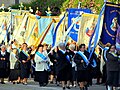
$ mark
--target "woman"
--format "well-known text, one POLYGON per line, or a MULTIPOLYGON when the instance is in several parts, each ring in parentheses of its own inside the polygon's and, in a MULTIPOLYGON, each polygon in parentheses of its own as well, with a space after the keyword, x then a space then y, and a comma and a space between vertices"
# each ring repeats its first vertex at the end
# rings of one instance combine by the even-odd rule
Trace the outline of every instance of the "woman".
POLYGON ((115 88, 119 85, 118 84, 119 77, 118 79, 119 75, 119 66, 118 57, 116 53, 116 49, 115 45, 111 45, 109 48, 109 50, 107 52, 106 56, 107 60, 106 64, 107 76, 107 80, 108 90, 114 90, 116 89, 112 89, 115 88))
POLYGON ((77 68, 77 80, 80 86, 79 85, 80 89, 81 90, 88 90, 87 85, 87 83, 89 79, 88 74, 90 77, 90 74, 88 73, 88 69, 86 65, 86 64, 90 62, 88 62, 89 54, 85 49, 85 44, 81 44, 79 47, 79 51, 75 54, 74 60, 76 64, 77 68))
POLYGON ((19 59, 21 63, 21 77, 23 85, 27 85, 27 80, 29 77, 31 65, 30 62, 30 57, 27 51, 27 45, 26 43, 23 44, 23 48, 21 52, 20 50, 19 59))
POLYGON ((13 82, 14 85, 16 82, 19 83, 20 69, 19 71, 20 67, 20 62, 17 57, 18 53, 18 51, 15 47, 10 54, 10 70, 9 81, 13 82))
POLYGON ((6 50, 6 46, 4 45, 1 46, 0 57, 0 72, 1 84, 5 84, 4 79, 5 77, 6 79, 9 75, 9 68, 10 70, 9 63, 10 65, 9 61, 9 57, 10 55, 6 50))
POLYGON ((35 58, 34 59, 36 64, 35 71, 35 81, 39 82, 39 85, 42 86, 46 86, 48 82, 48 73, 49 65, 48 67, 49 60, 48 56, 46 54, 43 50, 43 45, 39 45, 38 48, 37 53, 36 51, 35 58))

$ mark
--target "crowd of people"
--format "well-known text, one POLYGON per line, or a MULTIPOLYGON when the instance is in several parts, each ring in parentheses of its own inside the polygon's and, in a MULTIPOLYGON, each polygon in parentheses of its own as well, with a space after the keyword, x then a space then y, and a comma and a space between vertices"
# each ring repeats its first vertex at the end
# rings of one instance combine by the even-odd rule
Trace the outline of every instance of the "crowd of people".
POLYGON ((32 47, 28 47, 26 43, 24 43, 21 46, 17 47, 16 45, 16 41, 14 40, 9 46, 1 45, 0 56, 0 74, 1 84, 5 84, 4 79, 4 78, 8 78, 8 81, 14 84, 17 84, 22 83, 23 85, 27 85, 29 81, 27 81, 30 76, 35 79, 34 80, 34 81, 39 82, 39 87, 45 86, 49 83, 51 83, 51 84, 55 82, 57 85, 61 84, 63 89, 63 90, 78 86, 80 87, 80 90, 88 90, 88 87, 92 85, 92 80, 93 78, 97 79, 96 85, 97 84, 105 84, 107 90, 116 90, 117 86, 118 88, 120 84, 120 77, 119 79, 120 73, 120 60, 119 62, 120 57, 119 56, 120 52, 116 50, 116 49, 115 45, 111 45, 110 44, 109 49, 103 49, 103 50, 99 48, 99 53, 96 54, 95 51, 89 59, 90 54, 87 50, 85 44, 82 44, 78 47, 73 43, 66 45, 64 44, 66 43, 61 43, 55 48, 51 52, 51 47, 46 44, 42 45, 41 43, 38 47, 30 46, 32 47), (100 63, 102 63, 101 59, 103 59, 105 63, 103 66, 103 69, 101 73, 100 67, 100 63))

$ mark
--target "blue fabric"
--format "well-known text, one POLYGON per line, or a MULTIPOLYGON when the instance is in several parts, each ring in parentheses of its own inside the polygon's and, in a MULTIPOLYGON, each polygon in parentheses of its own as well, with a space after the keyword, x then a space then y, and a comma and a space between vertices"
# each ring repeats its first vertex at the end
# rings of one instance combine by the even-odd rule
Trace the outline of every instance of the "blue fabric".
MULTIPOLYGON (((79 9, 75 8, 77 9, 73 8, 69 8, 71 9, 68 9, 68 28, 71 26, 73 18, 75 18, 79 15, 80 15, 81 12, 87 13, 91 13, 91 10, 89 9, 80 9, 82 8, 79 9)), ((78 31, 80 27, 79 23, 76 23, 73 27, 70 32, 70 36, 73 40, 77 42, 78 36, 78 31)))
POLYGON ((104 18, 102 32, 100 41, 103 45, 107 45, 105 44, 109 43, 113 45, 116 43, 116 35, 117 31, 116 33, 117 29, 115 31, 114 26, 115 24, 114 19, 117 18, 117 23, 116 27, 118 28, 118 25, 120 25, 120 13, 119 15, 120 9, 119 7, 120 5, 109 3, 108 2, 105 4, 116 5, 114 6, 110 6, 106 5, 105 9, 104 18))
POLYGON ((7 38, 8 32, 11 26, 11 21, 6 31, 6 33, 4 37, 4 43, 6 38, 7 38))
POLYGON ((100 35, 99 29, 100 31, 100 24, 101 18, 104 12, 105 8, 105 4, 104 4, 100 13, 99 18, 98 16, 98 21, 94 31, 95 31, 91 37, 90 40, 88 47, 88 51, 90 52, 89 60, 90 60, 95 48, 96 48, 97 45, 99 41, 100 36, 99 33, 100 35), (94 37, 94 41, 92 51, 91 49, 93 37, 94 37))
POLYGON ((83 59, 87 66, 89 63, 89 62, 86 56, 80 51, 78 52, 77 52, 83 59))
POLYGON ((22 50, 23 53, 28 57, 29 56, 27 52, 26 54, 26 52, 22 50))
POLYGON ((42 54, 43 53, 37 52, 35 53, 44 60, 48 59, 47 58, 47 57, 42 54))
POLYGON ((93 60, 93 64, 91 64, 92 67, 96 67, 97 65, 96 60, 93 60))
MULTIPOLYGON (((45 31, 48 26, 52 21, 52 18, 42 18, 42 17, 37 21, 39 22, 38 25, 38 30, 40 36, 44 31, 45 31)), ((52 24, 49 31, 48 32, 43 41, 43 43, 49 44, 52 45, 53 41, 53 37, 54 27, 54 23, 52 23, 52 24)))
POLYGON ((64 19, 65 19, 66 15, 67 12, 66 11, 64 15, 58 23, 54 31, 53 36, 53 42, 52 47, 54 47, 56 42, 56 39, 57 31, 60 25, 64 19))

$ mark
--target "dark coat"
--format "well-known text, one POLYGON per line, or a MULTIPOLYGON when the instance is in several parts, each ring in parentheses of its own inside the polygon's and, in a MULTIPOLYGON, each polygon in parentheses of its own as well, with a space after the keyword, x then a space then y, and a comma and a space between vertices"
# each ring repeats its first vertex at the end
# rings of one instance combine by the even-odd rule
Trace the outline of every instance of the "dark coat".
POLYGON ((0 58, 6 58, 4 59, 6 60, 2 60, 0 59, 0 68, 9 68, 9 57, 10 55, 7 51, 6 53, 3 57, 0 52, 0 58))
POLYGON ((22 63, 22 60, 28 61, 27 60, 28 57, 21 51, 19 55, 19 59, 21 62, 21 78, 23 79, 24 78, 28 78, 30 73, 31 63, 30 61, 26 62, 27 63, 22 63))
POLYGON ((3 57, 3 54, 2 56, 0 51, 0 53, 0 58, 6 58, 4 59, 6 60, 2 60, 0 59, 0 78, 7 78, 9 76, 10 68, 10 64, 9 57, 10 55, 7 51, 6 53, 3 57))
POLYGON ((119 66, 118 57, 113 56, 111 53, 107 52, 106 56, 107 60, 106 65, 107 71, 119 71, 119 66))
POLYGON ((57 58, 56 56, 57 61, 56 65, 57 63, 56 67, 58 72, 63 69, 67 66, 71 65, 69 64, 71 63, 67 60, 66 56, 69 55, 67 53, 63 54, 62 51, 58 51, 57 54, 57 58))
MULTIPOLYGON (((85 66, 86 68, 86 63, 84 62, 82 64, 81 60, 85 61, 83 59, 77 52, 74 58, 74 60, 77 66, 77 70, 79 71, 80 70, 86 70, 86 69, 85 66)), ((89 52, 85 51, 84 53, 87 58, 89 58, 89 52)))

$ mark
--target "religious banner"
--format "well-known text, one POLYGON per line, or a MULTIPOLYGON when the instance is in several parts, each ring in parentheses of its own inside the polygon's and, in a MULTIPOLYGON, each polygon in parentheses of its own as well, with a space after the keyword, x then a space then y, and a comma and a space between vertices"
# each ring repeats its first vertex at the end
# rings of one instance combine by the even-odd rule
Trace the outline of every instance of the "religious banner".
POLYGON ((81 17, 80 25, 81 25, 80 29, 78 33, 78 44, 82 44, 83 43, 87 45, 89 44, 90 37, 91 37, 94 32, 95 27, 97 23, 98 17, 98 15, 92 14, 83 14, 81 17))
MULTIPOLYGON (((116 39, 116 35, 118 28, 120 24, 120 8, 118 4, 114 4, 107 2, 106 5, 104 15, 104 19, 102 31, 100 42, 101 45, 105 45, 108 44, 108 43, 113 45, 116 44, 116 40, 117 42, 117 44, 119 44, 118 39, 120 40, 119 38, 117 39, 116 39)), ((119 35, 120 34, 117 34, 117 38, 119 35)))
MULTIPOLYGON (((78 9, 72 8, 68 9, 68 29, 76 17, 79 17, 77 16, 81 15, 81 13, 91 13, 91 10, 89 9, 78 9)), ((73 40, 77 42, 78 38, 78 32, 80 28, 80 23, 79 25, 80 21, 79 21, 75 24, 74 25, 70 32, 70 36, 73 40)))
POLYGON ((4 41, 5 42, 7 43, 7 34, 10 29, 11 19, 11 13, 9 12, 1 12, 0 15, 0 35, 1 39, 0 37, 0 43, 4 41))
MULTIPOLYGON (((52 20, 52 18, 47 18, 41 17, 38 22, 38 28, 39 32, 38 30, 39 36, 42 34, 43 34, 43 33, 47 28, 51 22, 52 20)), ((48 32, 43 41, 43 43, 49 44, 52 45, 53 41, 53 37, 54 27, 54 23, 52 23, 52 24, 49 31, 48 32)))

